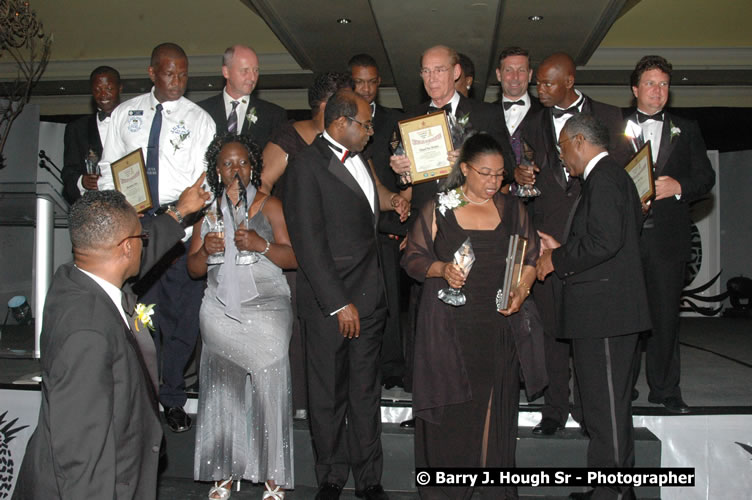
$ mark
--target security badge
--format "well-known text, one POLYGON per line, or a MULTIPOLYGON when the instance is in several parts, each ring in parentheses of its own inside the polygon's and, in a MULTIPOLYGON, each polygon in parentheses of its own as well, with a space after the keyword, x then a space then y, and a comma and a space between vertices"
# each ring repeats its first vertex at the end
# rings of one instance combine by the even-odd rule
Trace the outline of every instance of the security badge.
POLYGON ((128 110, 128 117, 127 126, 129 131, 134 133, 140 130, 142 126, 143 122, 143 110, 128 110))

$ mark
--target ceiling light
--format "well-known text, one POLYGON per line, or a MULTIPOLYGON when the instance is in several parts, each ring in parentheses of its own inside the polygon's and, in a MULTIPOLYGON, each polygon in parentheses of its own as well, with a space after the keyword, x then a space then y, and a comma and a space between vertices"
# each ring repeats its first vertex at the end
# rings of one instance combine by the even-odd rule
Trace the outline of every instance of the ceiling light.
POLYGON ((531 15, 533 16, 529 16, 528 19, 533 22, 543 21, 543 16, 537 15, 531 15))
POLYGON ((351 22, 351 20, 347 18, 343 17, 344 18, 338 18, 336 22, 340 24, 350 24, 351 22))
POLYGON ((685 76, 680 79, 683 81, 688 81, 688 77, 685 76))

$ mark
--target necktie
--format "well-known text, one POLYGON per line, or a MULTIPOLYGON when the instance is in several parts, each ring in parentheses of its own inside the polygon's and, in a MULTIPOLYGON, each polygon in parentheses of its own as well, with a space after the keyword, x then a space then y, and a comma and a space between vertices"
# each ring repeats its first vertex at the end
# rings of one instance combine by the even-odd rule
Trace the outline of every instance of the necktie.
POLYGON ((578 105, 574 105, 566 109, 552 108, 552 113, 554 118, 560 118, 566 114, 570 114, 572 115, 576 114, 580 112, 578 105))
POLYGON ((429 107, 428 112, 429 113, 431 113, 436 112, 440 110, 444 110, 448 115, 452 115, 452 108, 451 103, 449 103, 439 108, 431 104, 429 107))
POLYGON ((505 111, 509 110, 512 106, 518 105, 523 106, 525 104, 523 100, 519 100, 515 101, 503 101, 503 107, 505 111))
POLYGON ((239 101, 231 101, 232 108, 228 117, 227 124, 227 131, 230 133, 237 133, 238 119, 236 109, 239 104, 239 101))
POLYGON ((162 122, 162 111, 163 107, 161 103, 156 106, 156 112, 153 119, 149 135, 147 149, 147 155, 146 170, 154 211, 159 205, 159 194, 158 189, 159 185, 158 181, 159 159, 159 140, 162 122))
POLYGON ((661 111, 651 116, 644 113, 638 110, 637 115, 638 123, 642 123, 648 120, 663 121, 663 112, 661 111))

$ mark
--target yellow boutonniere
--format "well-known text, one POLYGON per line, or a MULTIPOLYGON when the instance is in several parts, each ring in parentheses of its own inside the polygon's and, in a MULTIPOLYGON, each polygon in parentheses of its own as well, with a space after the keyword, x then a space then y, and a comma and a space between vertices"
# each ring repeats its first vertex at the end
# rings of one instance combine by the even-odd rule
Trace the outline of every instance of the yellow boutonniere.
POLYGON ((136 318, 134 325, 137 332, 139 331, 139 322, 144 325, 150 330, 154 331, 155 329, 152 319, 152 315, 154 314, 154 310, 155 304, 146 305, 142 303, 138 303, 135 308, 136 318))

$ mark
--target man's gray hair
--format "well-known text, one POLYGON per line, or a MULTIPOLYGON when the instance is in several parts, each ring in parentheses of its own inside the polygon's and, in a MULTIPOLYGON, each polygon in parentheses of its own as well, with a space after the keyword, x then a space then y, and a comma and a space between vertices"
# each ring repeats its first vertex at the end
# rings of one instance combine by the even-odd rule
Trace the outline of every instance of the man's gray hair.
POLYGON ((562 130, 566 132, 567 136, 571 139, 578 135, 582 135, 588 142, 595 146, 605 149, 609 148, 609 132, 605 125, 596 117, 588 113, 578 113, 568 119, 562 130))

